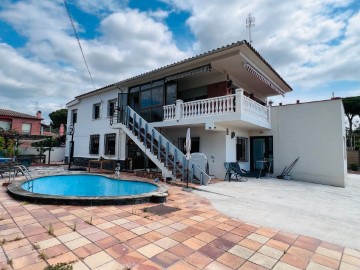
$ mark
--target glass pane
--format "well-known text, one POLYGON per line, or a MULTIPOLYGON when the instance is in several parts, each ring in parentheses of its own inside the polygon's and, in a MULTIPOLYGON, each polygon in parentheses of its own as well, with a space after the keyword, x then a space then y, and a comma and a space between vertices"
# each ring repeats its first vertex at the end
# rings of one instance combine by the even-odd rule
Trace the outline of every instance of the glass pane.
POLYGON ((152 106, 161 105, 163 104, 163 87, 156 87, 158 88, 153 88, 152 91, 152 106))
POLYGON ((176 102, 177 89, 177 85, 176 84, 166 85, 166 105, 173 104, 177 103, 176 102))
POLYGON ((151 88, 151 83, 149 83, 147 84, 141 85, 140 87, 141 91, 146 90, 151 88))
POLYGON ((158 107, 152 108, 151 113, 151 122, 158 122, 163 120, 163 107, 161 106, 162 107, 158 107))
POLYGON ((149 90, 147 91, 141 92, 140 103, 140 108, 143 108, 151 106, 151 90, 149 90))

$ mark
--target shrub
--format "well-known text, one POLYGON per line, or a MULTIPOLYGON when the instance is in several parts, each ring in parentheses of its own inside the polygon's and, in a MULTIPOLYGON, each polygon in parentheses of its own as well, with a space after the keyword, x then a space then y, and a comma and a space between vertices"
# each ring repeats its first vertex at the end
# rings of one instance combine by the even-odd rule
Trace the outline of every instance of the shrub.
POLYGON ((358 165, 354 163, 352 164, 350 164, 350 169, 353 171, 358 171, 358 165))

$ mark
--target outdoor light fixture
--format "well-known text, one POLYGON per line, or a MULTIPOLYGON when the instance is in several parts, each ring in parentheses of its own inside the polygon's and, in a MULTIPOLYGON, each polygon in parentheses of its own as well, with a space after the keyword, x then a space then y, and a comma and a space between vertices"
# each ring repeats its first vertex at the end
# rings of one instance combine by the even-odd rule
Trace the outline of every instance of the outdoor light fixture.
POLYGON ((231 138, 232 140, 235 136, 235 132, 233 130, 231 133, 231 138))
POLYGON ((230 129, 226 128, 226 135, 229 135, 229 130, 230 129))

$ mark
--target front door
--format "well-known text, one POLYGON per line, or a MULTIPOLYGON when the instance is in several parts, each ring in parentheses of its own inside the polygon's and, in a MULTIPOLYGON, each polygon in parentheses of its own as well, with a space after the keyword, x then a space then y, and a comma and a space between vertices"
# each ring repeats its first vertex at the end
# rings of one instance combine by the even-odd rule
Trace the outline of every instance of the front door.
POLYGON ((261 162, 258 161, 263 161, 265 157, 265 159, 269 159, 272 161, 271 164, 270 171, 273 172, 273 137, 271 136, 263 136, 259 137, 251 137, 250 140, 250 145, 251 149, 250 154, 250 162, 251 170, 258 170, 263 166, 261 162))

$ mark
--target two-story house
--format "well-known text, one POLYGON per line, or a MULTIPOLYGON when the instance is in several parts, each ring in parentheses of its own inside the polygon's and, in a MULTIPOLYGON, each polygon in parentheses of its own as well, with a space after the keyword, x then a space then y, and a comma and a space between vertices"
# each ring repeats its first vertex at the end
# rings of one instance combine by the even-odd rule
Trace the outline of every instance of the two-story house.
POLYGON ((241 41, 175 63, 104 87, 78 96, 66 105, 69 109, 68 125, 74 124, 74 157, 86 160, 102 157, 123 162, 130 157, 135 167, 137 158, 145 156, 162 171, 164 176, 184 179, 188 173, 206 183, 213 177, 224 178, 225 173, 224 162, 237 161, 243 169, 252 170, 259 169, 264 159, 272 161, 268 169, 274 176, 278 175, 299 156, 299 160, 291 173, 293 179, 345 187, 346 171, 346 159, 343 109, 341 99, 335 99, 321 102, 301 103, 284 106, 269 106, 270 97, 288 94, 292 89, 260 54, 247 41, 241 41), (185 136, 187 128, 191 128, 192 152, 202 152, 208 157, 209 171, 204 171, 191 161, 187 161, 184 155, 185 136))
POLYGON ((11 130, 9 129, 16 130, 19 134, 26 135, 41 135, 41 121, 43 120, 41 116, 41 111, 37 111, 36 116, 5 109, 0 109, 0 127, 6 130, 11 130))

